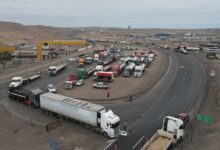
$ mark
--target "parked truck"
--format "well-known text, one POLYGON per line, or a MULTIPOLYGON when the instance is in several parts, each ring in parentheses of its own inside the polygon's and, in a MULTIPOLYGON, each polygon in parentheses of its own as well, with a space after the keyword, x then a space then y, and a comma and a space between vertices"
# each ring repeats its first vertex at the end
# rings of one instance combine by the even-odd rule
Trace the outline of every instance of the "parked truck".
POLYGON ((126 77, 127 77, 131 76, 134 70, 135 66, 135 64, 133 63, 129 63, 131 64, 128 64, 125 68, 123 72, 123 76, 126 77))
POLYGON ((105 107, 103 106, 91 103, 77 99, 75 99, 68 97, 52 93, 44 93, 46 94, 42 94, 39 96, 39 100, 41 108, 54 113, 76 120, 92 127, 94 130, 99 132, 111 138, 114 138, 118 136, 119 132, 120 118, 116 115, 110 110, 107 111, 105 107))
POLYGON ((56 75, 60 72, 66 68, 67 64, 65 63, 66 64, 62 64, 55 66, 50 66, 48 72, 49 70, 49 75, 51 76, 55 76, 56 75))
POLYGON ((12 78, 9 85, 9 88, 20 88, 24 85, 35 80, 40 78, 41 77, 40 73, 39 73, 32 75, 26 78, 25 78, 18 76, 12 78))
POLYGON ((95 77, 94 78, 95 81, 100 82, 112 82, 114 79, 114 73, 113 72, 109 72, 101 71, 102 72, 97 72, 95 77))
POLYGON ((165 116, 163 122, 162 129, 158 130, 157 131, 144 145, 141 149, 142 150, 166 150, 174 145, 175 145, 183 139, 184 135, 184 124, 182 120, 181 119, 170 116, 165 116))
POLYGON ((77 78, 75 74, 71 74, 71 76, 70 74, 67 81, 65 81, 64 86, 65 89, 72 89, 76 83, 76 80, 77 78))
POLYGON ((145 64, 144 63, 136 66, 135 67, 134 72, 134 76, 137 77, 141 77, 143 73, 145 70, 145 64))
POLYGON ((86 61, 85 58, 81 57, 80 57, 78 61, 78 66, 80 67, 84 67, 86 61))
POLYGON ((85 79, 87 76, 87 72, 85 68, 78 68, 77 71, 77 80, 85 79))
MULTIPOLYGON (((87 126, 89 126, 96 131, 101 133, 106 136, 113 138, 117 137, 119 134, 120 118, 110 110, 107 111, 105 107, 103 106, 76 99, 52 93, 45 93, 41 90, 40 89, 36 89, 34 90, 30 90, 29 93, 27 91, 25 92, 29 94, 21 94, 22 97, 23 95, 23 99, 28 100, 30 105, 36 108, 40 108, 56 116, 57 115, 76 120, 87 126)), ((8 94, 11 99, 17 99, 19 95, 15 95, 14 96, 15 92, 11 91, 8 94)))
POLYGON ((113 72, 115 77, 118 77, 121 73, 123 70, 125 66, 125 63, 122 63, 118 64, 114 64, 112 65, 112 69, 111 69, 113 72))

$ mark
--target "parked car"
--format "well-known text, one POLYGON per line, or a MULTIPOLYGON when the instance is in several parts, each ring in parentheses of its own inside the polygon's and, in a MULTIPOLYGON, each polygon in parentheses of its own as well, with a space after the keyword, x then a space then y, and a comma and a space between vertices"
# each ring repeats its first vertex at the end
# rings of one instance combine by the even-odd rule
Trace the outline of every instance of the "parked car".
POLYGON ((85 82, 83 79, 82 79, 78 80, 77 79, 76 86, 81 86, 86 83, 85 82))
POLYGON ((94 84, 93 85, 94 88, 107 89, 108 88, 108 84, 104 82, 98 82, 94 84))
POLYGON ((57 91, 54 85, 52 84, 48 84, 47 89, 47 91, 52 93, 56 93, 57 91))
POLYGON ((69 62, 73 62, 77 60, 74 58, 69 58, 68 60, 69 62))

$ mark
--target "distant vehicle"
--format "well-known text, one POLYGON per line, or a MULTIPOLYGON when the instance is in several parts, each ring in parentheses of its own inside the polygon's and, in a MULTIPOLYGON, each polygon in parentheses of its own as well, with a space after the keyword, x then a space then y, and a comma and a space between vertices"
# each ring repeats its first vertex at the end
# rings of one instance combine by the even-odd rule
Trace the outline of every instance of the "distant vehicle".
POLYGON ((80 59, 79 57, 78 63, 79 68, 80 67, 84 67, 85 63, 85 58, 81 57, 80 59))
POLYGON ((92 57, 86 57, 86 64, 88 65, 92 63, 93 59, 92 57))
POLYGON ((77 71, 77 78, 78 80, 83 79, 85 79, 87 76, 87 72, 85 68, 78 68, 77 71))
POLYGON ((94 56, 93 61, 96 62, 98 61, 100 56, 98 55, 100 54, 94 54, 94 56))
POLYGON ((97 81, 98 82, 110 82, 114 80, 114 73, 112 72, 106 72, 102 71, 100 72, 96 72, 96 75, 93 76, 93 80, 97 81))
POLYGON ((74 58, 69 58, 68 60, 69 62, 73 62, 77 60, 74 58))
POLYGON ((72 74, 70 75, 69 76, 69 77, 67 81, 65 81, 64 88, 67 89, 72 89, 73 87, 76 83, 76 75, 72 74))
POLYGON ((131 63, 125 67, 123 72, 123 76, 126 77, 127 77, 131 76, 134 70, 135 66, 135 64, 133 63, 131 63))
POLYGON ((25 78, 18 76, 12 78, 10 84, 9 83, 9 88, 20 88, 24 85, 37 79, 41 77, 42 76, 38 73, 33 75, 32 75, 26 78, 25 78))
POLYGON ((9 87, 14 88, 18 88, 22 86, 23 84, 23 78, 21 77, 13 77, 11 80, 11 82, 9 86, 9 87))
POLYGON ((94 88, 107 89, 108 88, 108 84, 104 82, 98 82, 94 84, 93 85, 94 88))
POLYGON ((115 77, 118 77, 121 73, 125 66, 125 63, 122 63, 118 64, 113 64, 112 67, 112 72, 113 72, 115 77))
POLYGON ((54 66, 50 66, 48 71, 50 76, 54 76, 58 74, 60 72, 66 68, 67 64, 60 64, 62 65, 54 66))
POLYGON ((135 66, 134 72, 134 76, 137 77, 141 77, 143 73, 145 70, 145 65, 143 62, 143 64, 135 66))
POLYGON ((81 85, 85 84, 85 82, 82 78, 81 80, 77 80, 76 85, 77 86, 83 86, 81 85))
POLYGON ((54 85, 52 84, 48 84, 47 89, 47 91, 52 93, 56 93, 57 91, 54 85))

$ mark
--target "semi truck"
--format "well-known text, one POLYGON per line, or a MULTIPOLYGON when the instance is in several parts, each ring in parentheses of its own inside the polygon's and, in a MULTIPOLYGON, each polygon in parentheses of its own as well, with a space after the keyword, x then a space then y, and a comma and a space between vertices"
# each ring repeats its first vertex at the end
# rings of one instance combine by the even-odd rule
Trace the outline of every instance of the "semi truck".
POLYGON ((162 129, 158 130, 157 131, 144 145, 141 149, 142 150, 166 150, 174 145, 178 144, 183 138, 184 136, 184 124, 182 120, 181 119, 170 116, 165 116, 163 120, 163 122, 162 129))
POLYGON ((50 66, 48 71, 50 76, 54 76, 58 74, 60 72, 66 68, 67 64, 65 63, 63 64, 62 64, 55 66, 50 66))
POLYGON ((85 58, 81 57, 80 57, 78 61, 78 66, 80 67, 84 67, 86 61, 85 58))
POLYGON ((24 85, 35 80, 40 78, 41 77, 40 73, 39 73, 32 75, 26 78, 25 78, 18 76, 12 78, 9 85, 9 88, 20 88, 24 85))
POLYGON ((141 77, 143 73, 145 70, 145 64, 144 63, 136 66, 135 67, 134 72, 134 76, 137 77, 141 77))
POLYGON ((114 73, 112 72, 108 72, 102 71, 104 72, 100 71, 102 72, 97 72, 95 77, 94 78, 95 81, 100 82, 112 82, 114 79, 114 73))
MULTIPOLYGON (((43 93, 40 89, 36 89, 34 90, 30 90, 28 96, 23 99, 29 99, 31 106, 42 109, 56 116, 61 116, 78 121, 87 126, 89 126, 96 131, 101 133, 106 136, 113 138, 117 137, 119 134, 120 118, 110 110, 106 111, 108 110, 103 106, 76 99, 60 95, 52 93, 43 93)), ((14 98, 18 96, 11 95, 11 91, 8 96, 12 98, 14 98)))
POLYGON ((101 133, 106 136, 113 138, 117 137, 119 134, 120 118, 116 115, 110 110, 106 111, 108 110, 103 106, 76 99, 60 95, 48 92, 46 93, 39 89, 30 90, 26 89, 24 89, 19 91, 17 90, 8 90, 8 95, 10 99, 23 101, 24 103, 29 105, 33 107, 42 109, 54 115, 64 116, 66 118, 73 119, 71 120, 76 120, 88 126, 89 126, 96 131, 101 133))
POLYGON ((76 120, 92 127, 94 130, 99 132, 111 138, 114 138, 118 136, 119 132, 120 118, 116 115, 110 110, 107 111, 105 107, 103 106, 91 103, 77 99, 75 99, 68 97, 52 93, 44 93, 46 94, 42 94, 39 96, 39 100, 41 108, 54 113, 76 120))
POLYGON ((123 76, 126 77, 132 76, 130 75, 133 73, 135 66, 135 64, 134 63, 130 63, 130 64, 126 66, 123 72, 123 76))
POLYGON ((85 68, 78 68, 77 71, 77 80, 85 79, 87 76, 87 72, 85 68))

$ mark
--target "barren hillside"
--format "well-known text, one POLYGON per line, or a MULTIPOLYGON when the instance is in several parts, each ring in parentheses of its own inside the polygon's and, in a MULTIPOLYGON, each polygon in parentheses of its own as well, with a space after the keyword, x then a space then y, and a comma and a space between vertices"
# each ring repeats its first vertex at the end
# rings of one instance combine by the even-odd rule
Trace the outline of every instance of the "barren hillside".
POLYGON ((25 26, 21 24, 8 22, 0 22, 0 40, 2 43, 9 44, 26 43, 30 43, 35 42, 41 40, 45 40, 62 39, 66 39, 65 34, 63 34, 69 30, 67 29, 62 28, 58 28, 43 26, 25 26))

